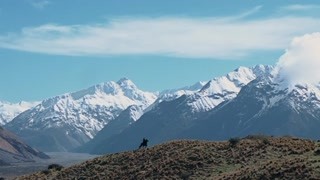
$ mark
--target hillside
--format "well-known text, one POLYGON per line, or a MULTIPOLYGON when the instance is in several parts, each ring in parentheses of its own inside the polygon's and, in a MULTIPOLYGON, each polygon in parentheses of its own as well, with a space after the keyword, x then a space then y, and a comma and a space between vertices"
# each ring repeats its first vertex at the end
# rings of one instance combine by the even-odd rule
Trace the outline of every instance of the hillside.
POLYGON ((17 136, 1 127, 0 128, 0 166, 3 165, 8 165, 12 163, 25 162, 32 162, 38 159, 47 159, 50 157, 45 154, 33 148, 26 144, 22 141, 17 136))
POLYGON ((240 140, 218 142, 198 141, 191 141, 183 140, 170 142, 155 146, 151 148, 107 155, 96 158, 60 171, 55 170, 43 171, 32 175, 16 178, 19 179, 122 179, 215 179, 246 179, 249 177, 253 179, 320 179, 320 143, 314 141, 288 137, 278 137, 278 138, 262 136, 249 136, 240 140))

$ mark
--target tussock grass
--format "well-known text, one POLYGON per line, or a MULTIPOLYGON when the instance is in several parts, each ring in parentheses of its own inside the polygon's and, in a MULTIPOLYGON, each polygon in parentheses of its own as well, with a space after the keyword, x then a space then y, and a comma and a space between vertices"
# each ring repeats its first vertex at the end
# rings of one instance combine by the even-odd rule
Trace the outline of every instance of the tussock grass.
POLYGON ((73 166, 69 168, 65 168, 60 171, 50 171, 46 173, 37 173, 27 176, 20 177, 17 179, 249 179, 320 179, 320 156, 315 153, 319 147, 319 143, 313 141, 289 137, 272 137, 260 136, 249 136, 238 141, 235 146, 230 146, 230 141, 216 142, 183 140, 179 141, 173 141, 145 149, 121 153, 107 155, 90 160, 78 165, 73 166))

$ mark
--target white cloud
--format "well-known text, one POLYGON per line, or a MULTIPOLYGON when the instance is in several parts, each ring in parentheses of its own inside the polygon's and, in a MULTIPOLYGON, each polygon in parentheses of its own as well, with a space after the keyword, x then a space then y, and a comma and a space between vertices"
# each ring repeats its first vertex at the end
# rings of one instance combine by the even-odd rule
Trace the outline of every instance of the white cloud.
POLYGON ((320 67, 320 50, 319 52, 320 44, 320 32, 315 33, 307 34, 303 36, 294 38, 291 44, 287 50, 286 50, 285 54, 281 56, 277 64, 276 68, 276 72, 278 72, 279 78, 287 80, 286 82, 290 85, 305 83, 311 83, 318 84, 320 81, 320 75, 319 71, 320 67))
POLYGON ((303 11, 316 9, 320 9, 320 6, 319 5, 309 4, 294 4, 290 5, 287 6, 283 7, 282 8, 282 9, 290 11, 303 11))
POLYGON ((50 3, 50 1, 48 0, 29 0, 30 4, 34 7, 38 9, 42 9, 49 5, 50 3))
POLYGON ((157 18, 117 19, 110 20, 108 23, 85 25, 67 25, 47 24, 36 27, 23 28, 21 32, 4 35, 0 35, 0 48, 5 48, 31 52, 51 54, 81 56, 97 56, 131 54, 158 54, 170 56, 191 57, 203 57, 229 59, 233 59, 245 57, 253 51, 262 50, 275 50, 284 49, 293 37, 299 35, 319 30, 320 26, 320 20, 306 17, 302 18, 296 17, 289 17, 247 20, 243 18, 259 11, 261 7, 257 6, 252 10, 234 17, 191 18, 171 17, 157 18))

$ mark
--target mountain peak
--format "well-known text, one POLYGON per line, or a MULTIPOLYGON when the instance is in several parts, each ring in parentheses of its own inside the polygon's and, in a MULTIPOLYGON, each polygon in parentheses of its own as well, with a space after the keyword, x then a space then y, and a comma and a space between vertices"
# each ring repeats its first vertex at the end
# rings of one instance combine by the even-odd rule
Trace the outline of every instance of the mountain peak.
POLYGON ((121 84, 130 82, 133 83, 130 79, 126 77, 124 77, 120 78, 117 82, 117 84, 121 85, 121 84))
POLYGON ((125 77, 122 78, 117 81, 117 84, 124 88, 136 89, 137 87, 131 80, 125 77))
POLYGON ((239 72, 249 70, 249 68, 247 67, 241 66, 239 67, 234 70, 236 72, 238 72, 241 71, 239 72))

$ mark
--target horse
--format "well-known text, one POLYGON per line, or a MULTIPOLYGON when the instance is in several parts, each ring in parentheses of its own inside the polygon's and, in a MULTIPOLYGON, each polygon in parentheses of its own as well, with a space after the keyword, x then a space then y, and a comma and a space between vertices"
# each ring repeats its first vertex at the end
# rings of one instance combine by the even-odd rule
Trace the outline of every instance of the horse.
POLYGON ((148 139, 143 138, 143 140, 139 147, 139 149, 143 147, 147 147, 148 139))

